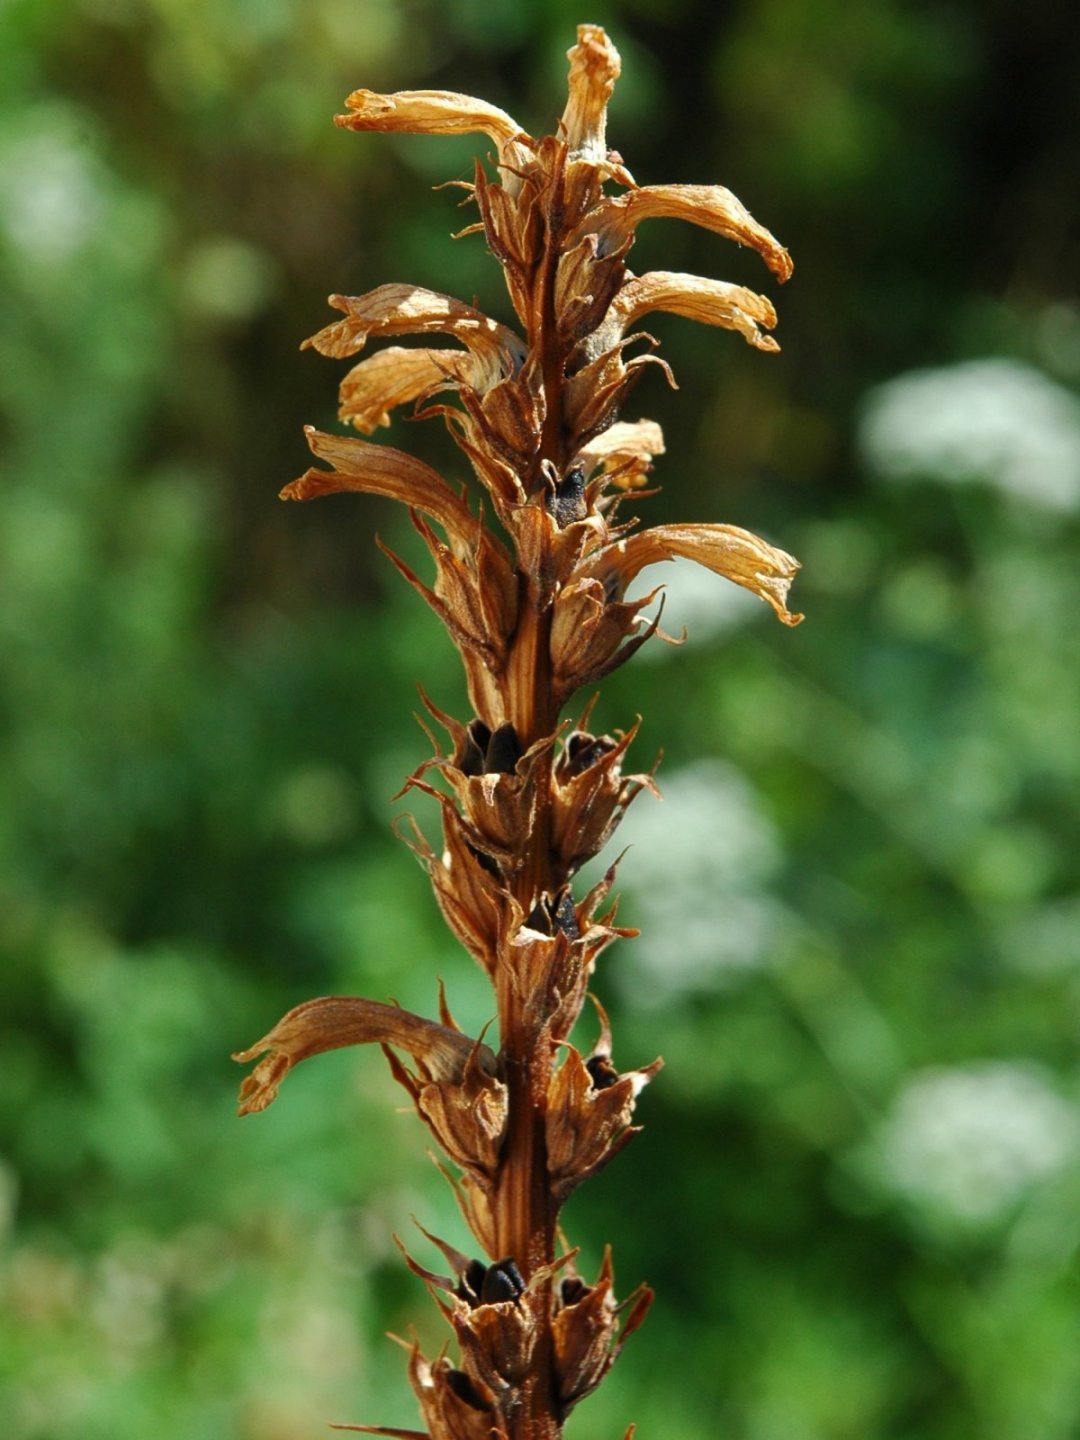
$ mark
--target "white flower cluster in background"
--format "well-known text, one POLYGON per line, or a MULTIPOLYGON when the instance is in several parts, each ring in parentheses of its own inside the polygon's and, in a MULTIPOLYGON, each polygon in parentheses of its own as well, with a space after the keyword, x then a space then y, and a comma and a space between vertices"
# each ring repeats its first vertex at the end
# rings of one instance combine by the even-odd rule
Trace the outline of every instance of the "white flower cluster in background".
POLYGON ((104 221, 106 204, 100 163, 82 131, 85 127, 76 113, 58 106, 43 106, 29 115, 21 133, 5 137, 0 149, 0 227, 24 258, 43 267, 71 260, 96 233, 104 221))
POLYGON ((968 1226, 997 1221, 1036 1186, 1061 1172, 1080 1157, 1080 1125, 1075 1109, 1049 1086, 1035 1067, 1016 1061, 990 1061, 951 1068, 935 1068, 914 1076, 898 1096, 878 1135, 877 1164, 886 1187, 932 1217, 968 1226))
POLYGON ((627 1000, 637 1005, 662 1005, 675 994, 702 987, 714 988, 770 962, 785 913, 768 888, 782 854, 778 836, 748 781, 734 768, 717 760, 704 760, 662 777, 662 803, 643 793, 620 826, 618 839, 631 849, 620 871, 620 883, 630 903, 620 919, 641 927, 642 934, 625 948, 618 970, 627 1000))
POLYGON ((860 448, 871 470, 891 481, 934 478, 950 483, 985 483, 1012 497, 1055 512, 1080 510, 1080 400, 1030 365, 1009 358, 990 358, 908 373, 872 389, 865 404, 858 435, 860 448))

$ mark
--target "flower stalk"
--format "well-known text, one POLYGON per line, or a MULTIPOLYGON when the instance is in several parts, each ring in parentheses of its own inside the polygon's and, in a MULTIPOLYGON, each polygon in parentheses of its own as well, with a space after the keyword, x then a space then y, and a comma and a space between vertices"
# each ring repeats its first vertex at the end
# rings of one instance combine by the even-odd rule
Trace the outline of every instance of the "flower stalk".
POLYGON ((496 107, 448 91, 354 92, 336 123, 346 129, 439 135, 479 132, 495 145, 494 179, 478 164, 467 194, 480 216, 464 233, 480 232, 504 272, 517 329, 447 296, 405 284, 385 284, 359 297, 331 296, 338 318, 304 343, 325 356, 356 360, 340 384, 340 419, 369 436, 408 403, 419 417, 441 419, 467 461, 483 504, 407 453, 365 440, 306 430, 317 464, 281 492, 291 501, 356 490, 402 501, 431 554, 434 576, 425 580, 387 549, 388 557, 443 622, 463 661, 472 716, 461 721, 424 702, 446 738, 405 783, 439 800, 443 843, 436 849, 412 820, 405 837, 426 870, 446 923, 491 979, 499 1042, 463 1035, 440 992, 438 1021, 358 997, 326 997, 299 1005, 236 1060, 259 1062, 241 1087, 241 1114, 266 1109, 292 1065, 339 1045, 377 1043, 452 1167, 451 1182, 479 1254, 468 1255, 431 1236, 451 1274, 406 1261, 428 1286, 456 1339, 460 1357, 428 1359, 410 1342, 408 1373, 423 1416, 423 1432, 350 1425, 367 1433, 455 1440, 557 1440, 571 1409, 600 1383, 652 1300, 647 1286, 617 1304, 610 1253, 592 1283, 580 1275, 557 1227, 566 1198, 633 1138, 635 1101, 662 1062, 620 1073, 613 1060, 611 1027, 598 1001, 599 1037, 586 1054, 571 1041, 601 951, 632 932, 615 925, 614 867, 584 895, 574 887, 578 871, 606 845, 631 801, 654 780, 623 768, 635 731, 592 734, 589 704, 575 725, 561 717, 573 698, 629 659, 658 629, 657 594, 626 598, 640 571, 658 562, 689 558, 755 593, 791 626, 786 594, 798 564, 786 553, 736 526, 696 522, 639 529, 619 509, 644 488, 664 441, 655 422, 617 418, 648 365, 667 371, 650 336, 633 328, 650 311, 665 310, 739 333, 755 349, 776 351, 770 300, 730 283, 663 271, 634 275, 626 263, 639 223, 658 217, 690 221, 757 251, 779 281, 791 275, 789 255, 726 189, 702 185, 638 186, 606 141, 606 107, 619 72, 619 55, 600 27, 583 25, 570 52, 569 99, 556 133, 536 140, 496 107), (404 335, 443 338, 441 345, 386 346, 358 359, 369 343, 404 335))

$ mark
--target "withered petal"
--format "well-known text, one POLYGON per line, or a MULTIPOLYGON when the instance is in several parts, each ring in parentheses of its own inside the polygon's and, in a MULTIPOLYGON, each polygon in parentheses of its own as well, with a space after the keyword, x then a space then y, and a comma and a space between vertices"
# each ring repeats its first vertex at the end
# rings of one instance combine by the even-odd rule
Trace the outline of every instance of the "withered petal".
POLYGON ((371 336, 442 333, 450 334, 467 346, 482 368, 472 377, 474 387, 483 393, 524 359, 525 347, 520 337, 506 326, 494 321, 472 306, 441 293, 405 283, 387 283, 359 296, 330 295, 328 303, 346 317, 330 324, 302 343, 301 349, 312 348, 332 358, 344 358, 359 352, 371 336))
POLYGON ((469 551, 477 526, 465 503, 446 483, 436 471, 419 459, 395 448, 319 431, 312 426, 305 426, 305 434, 309 447, 315 455, 333 464, 333 472, 313 468, 281 490, 280 499, 305 501, 328 494, 349 491, 376 494, 399 501, 433 518, 445 529, 457 552, 469 551))
POLYGON ((653 218, 674 218, 698 225, 757 251, 782 283, 794 272, 791 257, 770 232, 758 223, 732 192, 719 185, 671 184, 639 187, 619 196, 606 198, 586 223, 587 229, 599 234, 604 252, 619 248, 642 220, 653 218))
POLYGON ((616 296, 597 334, 602 335, 605 348, 644 315, 656 310, 677 314, 700 323, 727 328, 742 334, 747 343, 763 351, 776 352, 780 347, 771 336, 764 335, 759 327, 772 328, 776 323, 776 312, 768 298, 733 283, 677 272, 653 271, 628 280, 616 296))
POLYGON ((489 1048, 454 1030, 395 1006, 356 997, 317 997, 292 1009, 256 1044, 231 1056, 239 1064, 264 1056, 241 1085, 239 1114, 264 1111, 275 1099, 281 1083, 291 1067, 312 1056, 349 1045, 371 1043, 389 1044, 408 1051, 432 1080, 461 1082, 472 1056, 479 1050, 479 1062, 491 1074, 495 1069, 495 1057, 489 1048))
POLYGON ((621 57, 603 29, 597 25, 585 24, 577 28, 577 43, 566 53, 571 65, 568 80, 568 100, 562 117, 561 126, 572 157, 585 159, 605 168, 607 164, 606 125, 607 105, 621 71, 621 57))
POLYGON ((378 427, 389 425, 391 411, 401 405, 429 395, 442 388, 451 388, 468 381, 471 361, 468 353, 447 349, 390 346, 363 360, 348 372, 339 386, 339 417, 363 433, 370 434, 378 427))
POLYGON ((804 618, 787 610, 786 599, 792 580, 800 566, 795 558, 750 532, 727 524, 658 525, 620 540, 585 561, 581 568, 588 575, 616 585, 618 594, 648 565, 678 557, 688 558, 747 589, 770 605, 780 620, 792 627, 804 618))
POLYGON ((456 92, 433 90, 407 90, 385 95, 359 88, 346 98, 349 114, 335 116, 335 125, 356 131, 376 131, 436 135, 486 134, 498 145, 500 164, 519 169, 531 158, 529 137, 506 112, 482 100, 456 92))

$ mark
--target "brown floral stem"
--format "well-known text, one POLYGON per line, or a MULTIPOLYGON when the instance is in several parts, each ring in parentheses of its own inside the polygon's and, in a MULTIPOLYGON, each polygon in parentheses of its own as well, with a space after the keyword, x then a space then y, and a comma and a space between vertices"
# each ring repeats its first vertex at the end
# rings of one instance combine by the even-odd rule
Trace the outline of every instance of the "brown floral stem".
MULTIPOLYGON (((553 1057, 551 1041, 538 1036, 535 1018, 525 1015, 525 987, 517 971, 515 947, 507 944, 500 955, 496 983, 503 1075, 508 1090, 506 1139, 492 1208, 500 1255, 513 1257, 527 1280, 553 1259, 558 1208, 549 1181, 545 1124, 546 1099, 553 1057)), ((511 645, 507 678, 507 711, 523 749, 552 733, 558 719, 551 685, 550 608, 534 583, 523 576, 518 630, 511 645)), ((547 1440, 560 1434, 550 1325, 551 1281, 534 1283, 525 1299, 535 1318, 535 1351, 510 1440, 547 1440)), ((516 898, 527 916, 541 895, 553 888, 551 848, 550 754, 540 764, 536 778, 537 805, 530 835, 523 838, 522 863, 511 884, 516 898)))

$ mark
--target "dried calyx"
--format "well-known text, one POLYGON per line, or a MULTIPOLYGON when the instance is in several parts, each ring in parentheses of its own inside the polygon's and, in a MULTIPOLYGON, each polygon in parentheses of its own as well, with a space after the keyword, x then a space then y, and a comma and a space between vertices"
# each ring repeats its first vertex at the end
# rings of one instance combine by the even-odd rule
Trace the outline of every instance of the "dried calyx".
POLYGON ((613 1062, 610 1025, 600 1009, 600 1037, 587 1055, 570 1043, 601 950, 621 935, 609 897, 615 867, 585 894, 575 894, 575 875, 610 839, 628 805, 653 778, 623 769, 635 731, 592 734, 588 708, 574 729, 559 719, 568 700, 624 662, 657 631, 659 613, 645 614, 656 594, 626 598, 639 572, 659 562, 689 558, 753 592, 793 626, 786 595, 798 565, 787 553, 735 526, 701 522, 636 529, 619 508, 643 493, 664 439, 652 420, 621 421, 618 413, 649 366, 671 375, 638 321, 659 309, 734 331, 758 351, 776 351, 769 299, 731 283, 660 270, 636 276, 626 265, 639 223, 660 217, 688 221, 755 250, 780 282, 792 273, 789 255, 726 189, 709 185, 638 186, 606 141, 606 108, 621 62, 601 28, 583 25, 570 52, 569 98, 556 134, 534 139, 502 110, 466 96, 440 91, 354 92, 337 124, 355 131, 485 135, 495 148, 493 177, 478 163, 467 195, 479 212, 474 225, 503 269, 517 329, 443 294, 395 282, 358 297, 331 296, 338 317, 304 344, 334 359, 360 357, 370 342, 421 334, 440 343, 383 347, 356 360, 340 384, 340 418, 364 436, 387 424, 398 406, 444 422, 479 486, 479 504, 428 465, 395 448, 307 429, 316 465, 281 491, 288 500, 356 490, 403 501, 435 564, 428 580, 387 550, 392 562, 438 615, 462 657, 473 715, 463 722, 424 702, 449 740, 405 782, 439 800, 443 843, 436 850, 413 822, 406 838, 426 869, 446 922, 493 982, 499 1048, 459 1031, 441 995, 437 1022, 370 1000, 329 997, 298 1006, 237 1060, 262 1058, 242 1087, 242 1112, 266 1109, 291 1065, 337 1045, 378 1042, 435 1139, 460 1173, 451 1177, 465 1219, 486 1259, 469 1258, 435 1237, 452 1273, 440 1276, 409 1260, 435 1294, 461 1349, 458 1363, 405 1346, 426 1430, 369 1429, 368 1433, 448 1440, 551 1440, 573 1405, 598 1385, 652 1298, 645 1289, 616 1305, 609 1256, 592 1286, 575 1273, 572 1252, 557 1256, 559 1211, 567 1196, 632 1138, 635 1100, 661 1062, 620 1074, 613 1062))

